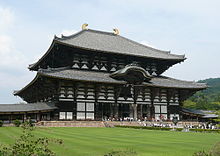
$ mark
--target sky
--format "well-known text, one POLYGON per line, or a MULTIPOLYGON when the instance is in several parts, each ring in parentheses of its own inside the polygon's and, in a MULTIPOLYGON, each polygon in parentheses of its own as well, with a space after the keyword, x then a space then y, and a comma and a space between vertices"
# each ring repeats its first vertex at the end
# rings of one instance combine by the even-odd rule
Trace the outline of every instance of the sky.
POLYGON ((81 26, 84 22, 89 24, 88 28, 92 29, 112 32, 112 28, 118 28, 122 36, 158 49, 165 50, 169 50, 174 54, 185 54, 187 60, 179 64, 175 65, 163 74, 164 75, 183 80, 191 81, 195 81, 203 79, 220 77, 220 60, 220 38, 220 0, 186 0, 182 1, 174 0, 30 0, 0 0, 0 104, 20 103, 23 99, 13 96, 13 91, 21 89, 33 79, 37 72, 28 71, 27 66, 37 61, 48 49, 53 39, 54 35, 60 36, 62 34, 69 35, 81 30, 81 26))

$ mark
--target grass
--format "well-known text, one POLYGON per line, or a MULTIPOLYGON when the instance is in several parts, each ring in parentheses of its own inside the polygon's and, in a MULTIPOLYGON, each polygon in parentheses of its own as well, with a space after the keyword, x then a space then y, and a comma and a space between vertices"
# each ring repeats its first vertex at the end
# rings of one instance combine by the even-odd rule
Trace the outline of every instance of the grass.
MULTIPOLYGON (((50 138, 58 138, 64 140, 64 144, 60 145, 52 144, 51 147, 58 155, 63 156, 102 156, 107 153, 113 150, 122 150, 131 149, 137 152, 139 156, 191 156, 194 152, 202 150, 208 150, 214 144, 218 141, 220 141, 220 134, 212 133, 174 132, 166 131, 144 130, 137 129, 113 128, 85 128, 63 127, 56 127, 52 128, 37 128, 34 132, 35 135, 41 137, 46 136, 50 138)), ((0 143, 5 143, 9 144, 14 142, 15 138, 21 134, 21 128, 15 127, 0 127, 0 143)))

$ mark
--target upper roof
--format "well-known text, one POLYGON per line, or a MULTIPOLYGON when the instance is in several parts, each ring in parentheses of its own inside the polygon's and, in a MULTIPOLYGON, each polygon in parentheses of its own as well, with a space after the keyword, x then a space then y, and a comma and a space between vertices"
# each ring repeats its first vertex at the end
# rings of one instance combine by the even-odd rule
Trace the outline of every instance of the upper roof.
POLYGON ((53 41, 50 47, 46 53, 45 52, 44 56, 35 63, 30 65, 28 69, 32 69, 39 65, 39 64, 43 58, 44 58, 48 55, 55 44, 60 44, 72 47, 79 48, 87 50, 89 50, 92 52, 97 51, 105 53, 119 54, 126 55, 141 57, 152 58, 156 59, 169 60, 180 62, 186 60, 185 55, 179 55, 171 54, 170 51, 165 51, 156 49, 139 43, 126 38, 119 35, 117 35, 111 32, 106 32, 95 30, 88 29, 84 29, 75 34, 68 36, 63 36, 63 34, 61 38, 55 36, 53 41))
POLYGON ((107 52, 115 53, 120 54, 131 55, 145 57, 162 59, 179 60, 183 60, 185 59, 185 55, 180 55, 170 54, 170 51, 165 51, 156 49, 139 43, 126 38, 115 34, 110 32, 106 32, 88 29, 85 29, 75 34, 68 36, 62 36, 61 38, 55 37, 54 40, 71 46, 88 49, 91 50, 107 52))
POLYGON ((38 102, 38 103, 22 104, 0 104, 0 113, 11 113, 9 112, 17 113, 15 112, 20 113, 25 112, 42 111, 47 111, 57 109, 57 107, 52 103, 38 102))

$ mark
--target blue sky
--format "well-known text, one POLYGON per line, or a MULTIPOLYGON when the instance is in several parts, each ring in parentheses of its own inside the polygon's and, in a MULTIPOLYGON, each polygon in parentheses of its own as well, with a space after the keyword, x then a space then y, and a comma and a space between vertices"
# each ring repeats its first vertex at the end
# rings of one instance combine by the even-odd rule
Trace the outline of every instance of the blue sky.
POLYGON ((118 28, 121 35, 144 44, 163 50, 169 50, 175 54, 185 54, 188 59, 184 62, 171 67, 164 75, 180 79, 193 81, 213 77, 220 77, 220 72, 219 68, 220 64, 220 53, 219 49, 220 42, 219 38, 220 34, 220 1, 216 0, 187 0, 183 1, 171 0, 92 0, 23 0, 16 1, 14 0, 0 0, 0 103, 17 103, 23 101, 18 97, 14 97, 12 93, 16 90, 20 89, 32 80, 36 73, 32 72, 27 69, 28 65, 37 61, 46 51, 49 47, 53 38, 54 34, 58 35, 62 34, 67 35, 81 30, 81 26, 84 22, 89 24, 89 28, 106 31, 112 31, 112 28, 118 28))

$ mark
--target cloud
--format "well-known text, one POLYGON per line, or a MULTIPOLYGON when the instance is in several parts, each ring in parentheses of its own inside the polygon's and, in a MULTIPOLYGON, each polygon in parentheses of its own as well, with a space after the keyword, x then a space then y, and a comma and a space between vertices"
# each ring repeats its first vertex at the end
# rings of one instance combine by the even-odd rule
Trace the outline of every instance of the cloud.
POLYGON ((23 65, 26 61, 24 60, 26 60, 23 54, 15 49, 13 46, 13 42, 10 36, 4 35, 0 35, 0 65, 3 69, 3 67, 12 68, 10 67, 15 68, 20 67, 20 65, 23 65))
POLYGON ((2 68, 16 68, 23 64, 25 61, 26 60, 23 54, 17 50, 14 46, 14 42, 12 38, 9 34, 9 32, 13 27, 15 19, 15 17, 13 12, 11 9, 7 8, 0 7, 0 64, 1 68, 0 70, 1 72, 2 68))
POLYGON ((14 21, 14 15, 11 9, 9 8, 4 8, 0 6, 0 33, 4 31, 9 29, 12 25, 14 21))

